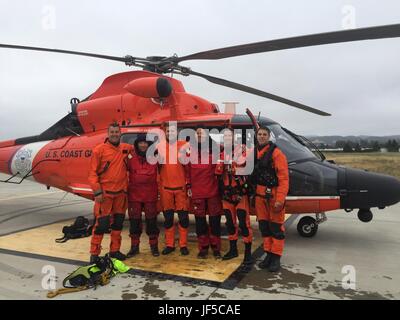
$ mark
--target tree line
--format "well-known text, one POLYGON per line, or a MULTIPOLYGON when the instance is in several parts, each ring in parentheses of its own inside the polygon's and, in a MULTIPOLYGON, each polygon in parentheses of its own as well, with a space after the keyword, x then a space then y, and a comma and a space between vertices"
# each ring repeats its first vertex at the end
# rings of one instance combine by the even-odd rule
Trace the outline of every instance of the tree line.
POLYGON ((390 139, 385 142, 381 142, 374 140, 365 140, 361 139, 357 142, 349 140, 340 140, 336 141, 335 145, 323 144, 318 144, 318 148, 323 149, 343 149, 343 152, 364 152, 369 151, 376 152, 381 150, 381 148, 386 148, 388 152, 399 152, 400 145, 399 141, 394 139, 390 139))

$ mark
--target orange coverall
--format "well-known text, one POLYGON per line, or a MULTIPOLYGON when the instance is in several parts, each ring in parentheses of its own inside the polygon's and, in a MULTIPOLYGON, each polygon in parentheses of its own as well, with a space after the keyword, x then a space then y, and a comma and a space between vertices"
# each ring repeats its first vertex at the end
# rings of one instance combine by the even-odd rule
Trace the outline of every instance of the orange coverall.
POLYGON ((103 195, 103 203, 95 202, 94 207, 95 223, 92 234, 90 252, 93 255, 99 255, 101 251, 101 243, 104 235, 111 227, 111 235, 110 252, 116 252, 120 250, 121 242, 121 232, 127 208, 127 188, 128 184, 127 171, 127 165, 128 155, 133 152, 133 148, 130 144, 120 143, 117 147, 106 140, 105 142, 93 148, 88 179, 94 193, 94 196, 103 195))
MULTIPOLYGON (((283 254, 285 234, 284 224, 285 218, 285 211, 284 204, 289 188, 289 178, 288 165, 286 157, 281 150, 276 147, 272 155, 272 164, 278 179, 278 186, 271 188, 271 197, 268 201, 266 198, 266 191, 267 187, 257 183, 256 190, 255 209, 259 224, 260 231, 263 237, 263 246, 265 252, 271 252, 280 256, 283 254), (276 202, 279 202, 283 204, 283 209, 277 212, 273 209, 276 202)), ((265 152, 269 150, 271 144, 268 144, 260 150, 257 150, 257 159, 260 160, 265 152)))
POLYGON ((160 195, 163 212, 165 219, 164 223, 165 231, 165 238, 166 246, 173 248, 175 247, 175 232, 174 213, 177 212, 179 220, 178 230, 179 230, 179 248, 187 247, 187 239, 189 223, 188 209, 189 205, 186 189, 185 167, 180 163, 181 152, 182 148, 187 143, 184 141, 178 141, 171 143, 163 140, 158 147, 158 151, 161 162, 160 169, 160 195))
MULTIPOLYGON (((244 243, 251 243, 253 238, 253 234, 250 222, 250 209, 249 198, 247 194, 242 194, 238 203, 234 203, 229 199, 224 199, 224 194, 222 202, 224 214, 226 219, 226 224, 228 232, 228 240, 238 240, 238 225, 237 220, 239 220, 239 225, 244 243)), ((244 145, 237 145, 231 154, 227 152, 221 151, 220 158, 221 162, 217 165, 216 174, 221 176, 224 187, 224 192, 228 187, 236 188, 238 184, 235 179, 244 179, 244 176, 236 176, 236 168, 239 166, 244 166, 247 152, 249 152, 244 145)))

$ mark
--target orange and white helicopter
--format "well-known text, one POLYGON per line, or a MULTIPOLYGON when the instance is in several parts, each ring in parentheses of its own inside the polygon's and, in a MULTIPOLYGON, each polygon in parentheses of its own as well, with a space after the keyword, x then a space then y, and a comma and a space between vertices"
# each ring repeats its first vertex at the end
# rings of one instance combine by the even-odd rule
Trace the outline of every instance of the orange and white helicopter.
MULTIPOLYGON (((166 121, 177 121, 179 129, 194 127, 200 123, 208 127, 221 129, 228 126, 234 129, 245 130, 253 127, 255 118, 249 111, 247 115, 221 113, 217 105, 202 98, 186 92, 181 81, 163 74, 197 75, 213 83, 253 94, 323 116, 329 116, 328 113, 285 98, 237 83, 197 72, 179 64, 184 61, 197 59, 213 60, 264 52, 353 41, 400 37, 400 24, 339 31, 273 40, 228 47, 196 53, 181 57, 175 55, 170 57, 156 56, 141 58, 130 56, 120 57, 73 51, 4 44, 0 44, 0 48, 42 51, 78 55, 123 62, 128 66, 140 67, 144 70, 126 72, 112 75, 105 79, 99 88, 87 98, 81 101, 76 98, 71 99, 71 112, 39 135, 0 142, 0 172, 10 175, 3 183, 20 183, 27 178, 49 187, 54 187, 93 200, 93 194, 87 180, 92 148, 105 140, 108 125, 116 120, 122 127, 122 142, 133 143, 138 134, 160 126, 166 121)), ((295 134, 268 118, 258 117, 257 123, 271 128, 273 138, 288 158, 290 173, 290 189, 286 204, 286 212, 294 214, 316 214, 316 219, 307 215, 300 219, 297 229, 302 236, 310 237, 315 235, 321 222, 326 220, 325 212, 340 209, 348 211, 358 209, 358 218, 366 223, 372 219, 371 208, 383 208, 400 202, 400 181, 393 177, 339 166, 328 160, 303 137, 295 134)))

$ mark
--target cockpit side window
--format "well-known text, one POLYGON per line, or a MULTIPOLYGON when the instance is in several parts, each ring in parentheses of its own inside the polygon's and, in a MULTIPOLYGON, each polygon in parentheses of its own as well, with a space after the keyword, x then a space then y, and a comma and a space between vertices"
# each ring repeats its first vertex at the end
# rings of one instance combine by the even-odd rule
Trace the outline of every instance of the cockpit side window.
MULTIPOLYGON (((126 143, 133 145, 137 138, 139 134, 140 133, 126 133, 121 135, 121 142, 126 143)), ((149 137, 148 137, 150 141, 156 142, 158 140, 158 136, 156 134, 148 133, 149 137)))
POLYGON ((272 125, 268 126, 271 131, 271 141, 275 143, 285 154, 287 158, 289 163, 312 158, 315 159, 316 157, 313 152, 303 145, 292 136, 283 130, 281 126, 277 124, 272 125))

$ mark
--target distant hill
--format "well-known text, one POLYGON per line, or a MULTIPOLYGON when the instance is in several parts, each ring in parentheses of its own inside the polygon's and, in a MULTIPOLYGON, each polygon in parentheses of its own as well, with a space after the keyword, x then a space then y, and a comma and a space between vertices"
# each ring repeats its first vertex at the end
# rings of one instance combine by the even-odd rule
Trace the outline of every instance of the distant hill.
POLYGON ((380 143, 385 143, 389 140, 396 140, 400 142, 400 135, 382 136, 369 136, 365 135, 355 136, 317 136, 313 135, 315 136, 307 136, 307 138, 315 144, 321 144, 321 143, 329 145, 335 145, 336 141, 350 141, 356 143, 360 143, 361 140, 368 141, 377 141, 380 143))

